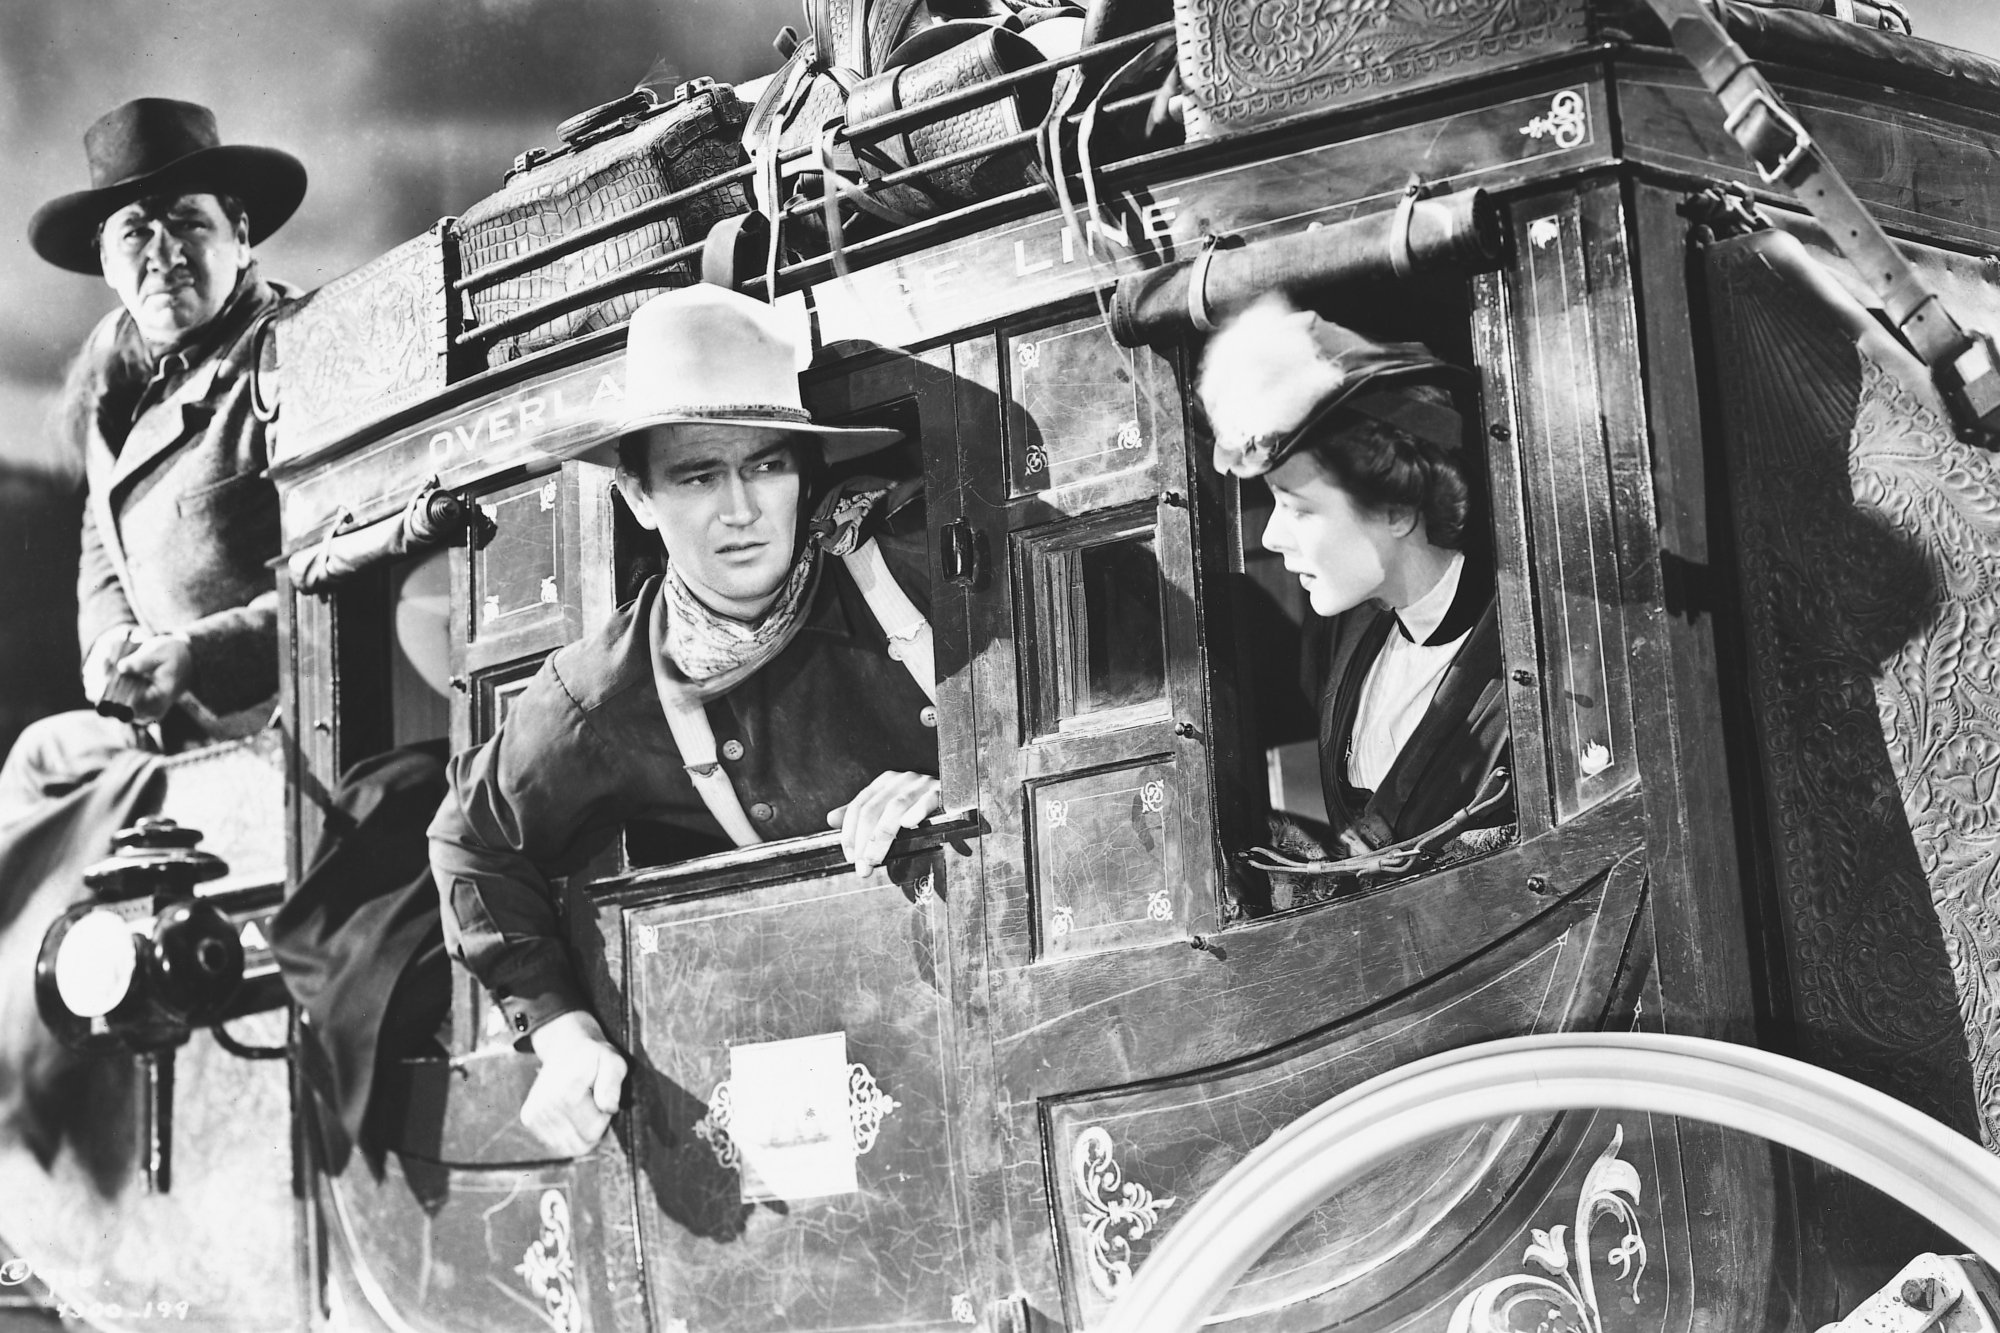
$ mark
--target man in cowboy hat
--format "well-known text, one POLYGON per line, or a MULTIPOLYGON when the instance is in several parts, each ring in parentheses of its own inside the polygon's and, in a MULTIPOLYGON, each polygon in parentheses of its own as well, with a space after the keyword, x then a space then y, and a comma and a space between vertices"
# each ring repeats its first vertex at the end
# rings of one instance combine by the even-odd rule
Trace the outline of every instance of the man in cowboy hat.
POLYGON ((1379 343, 1273 297, 1265 298, 1216 332, 1205 352, 1198 392, 1215 435, 1214 465, 1219 472, 1267 482, 1275 504, 1262 540, 1302 582, 1319 623, 1313 627, 1320 765, 1334 859, 1356 855, 1428 832, 1475 806, 1461 827, 1495 826, 1513 817, 1503 774, 1510 741, 1501 670, 1492 563, 1479 529, 1476 468, 1467 457, 1462 416, 1454 398, 1468 377, 1415 343, 1379 343))
POLYGON ((935 678, 927 619, 926 538, 921 516, 898 503, 915 485, 822 484, 825 467, 894 442, 896 431, 816 425, 799 404, 797 338, 774 309, 725 288, 704 285, 660 295, 635 314, 628 336, 625 414, 616 436, 583 456, 618 466, 617 486, 638 522, 659 534, 667 569, 593 634, 553 654, 487 743, 454 759, 448 795, 429 831, 449 942, 543 1063, 520 1118, 555 1151, 574 1156, 597 1143, 617 1106, 626 1066, 591 1014, 559 932, 560 908, 548 877, 574 870, 624 825, 644 828, 664 860, 839 828, 843 856, 864 874, 883 861, 893 837, 938 809, 935 678))
POLYGON ((30 220, 30 242, 43 259, 76 273, 101 276, 121 302, 92 332, 69 375, 62 414, 85 458, 88 486, 79 587, 79 632, 86 695, 111 717, 78 712, 44 720, 25 732, 0 776, 0 813, 68 789, 138 741, 132 725, 160 722, 168 748, 195 738, 245 734, 267 722, 277 686, 275 590, 267 563, 279 550, 277 495, 266 477, 266 427, 252 408, 251 373, 257 322, 288 293, 259 276, 251 248, 286 221, 302 200, 307 175, 298 160, 276 149, 221 144, 212 112, 191 103, 149 97, 127 103, 98 120, 84 135, 92 187, 48 202, 30 220))
MULTIPOLYGON (((252 329, 282 293, 259 278, 250 248, 289 218, 303 196, 306 172, 294 158, 276 150, 221 144, 212 113, 191 103, 147 98, 118 107, 84 135, 92 187, 54 200, 33 215, 29 235, 36 253, 62 269, 103 278, 120 305, 94 329, 67 377, 62 416, 85 460, 88 489, 78 593, 86 695, 123 717, 80 711, 44 719, 25 729, 0 769, 0 921, 0 951, 35 947, 41 921, 82 891, 75 868, 99 858, 117 828, 158 807, 155 761, 140 750, 253 731, 268 722, 276 690, 275 593, 267 562, 280 550, 277 498, 267 479, 265 428, 251 406, 252 329), (134 725, 159 723, 157 736, 134 725)), ((103 1112, 79 1096, 73 1056, 37 1025, 0 1032, 0 1135, 54 1147, 103 1112)), ((0 1012, 31 1013, 32 968, 0 968, 0 1012)))

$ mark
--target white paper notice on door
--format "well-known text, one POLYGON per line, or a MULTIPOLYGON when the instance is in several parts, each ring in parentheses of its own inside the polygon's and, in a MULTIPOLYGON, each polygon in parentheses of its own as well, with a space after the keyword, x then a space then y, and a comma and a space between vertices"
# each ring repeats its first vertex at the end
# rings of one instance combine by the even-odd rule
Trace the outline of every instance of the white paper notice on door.
POLYGON ((849 1065, 844 1031, 791 1039, 734 1046, 730 1049, 731 1118, 728 1131, 740 1155, 741 1198, 747 1202, 770 1200, 793 1201, 851 1193, 858 1189, 855 1142, 849 1107, 849 1065))

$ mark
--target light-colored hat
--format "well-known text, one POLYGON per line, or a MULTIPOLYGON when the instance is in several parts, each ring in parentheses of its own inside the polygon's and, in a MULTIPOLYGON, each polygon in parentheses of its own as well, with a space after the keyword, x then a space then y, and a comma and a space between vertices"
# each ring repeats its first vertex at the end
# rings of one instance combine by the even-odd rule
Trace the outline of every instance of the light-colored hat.
POLYGON ((631 318, 626 346, 624 411, 611 438, 578 455, 587 461, 613 466, 620 438, 663 424, 718 424, 779 430, 814 437, 822 443, 827 461, 836 462, 881 449, 901 438, 901 431, 890 428, 828 426, 815 423, 802 405, 797 371, 804 360, 799 341, 780 310, 726 287, 704 283, 666 292, 646 302, 631 318))
POLYGON ((1455 389, 1468 381, 1468 372, 1439 359, 1420 343, 1378 342, 1308 311, 1297 310, 1275 293, 1251 305, 1212 336, 1205 352, 1197 391, 1214 434, 1213 466, 1220 472, 1248 478, 1264 475, 1309 441, 1316 427, 1342 411, 1377 420, 1450 450, 1463 446, 1463 420, 1456 410, 1401 391, 1419 383, 1455 389))

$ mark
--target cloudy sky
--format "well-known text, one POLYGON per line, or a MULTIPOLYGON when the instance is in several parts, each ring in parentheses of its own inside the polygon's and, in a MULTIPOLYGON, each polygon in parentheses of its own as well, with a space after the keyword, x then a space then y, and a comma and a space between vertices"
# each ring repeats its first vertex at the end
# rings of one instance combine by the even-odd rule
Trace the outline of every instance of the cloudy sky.
MULTIPOLYGON (((552 144, 559 119, 624 92, 664 58, 680 73, 738 80, 766 72, 775 62, 768 40, 781 24, 799 22, 800 0, 0 0, 0 322, 0 457, 43 457, 42 416, 63 360, 113 299, 99 281, 64 274, 35 258, 24 240, 27 218, 42 201, 87 184, 80 135, 96 116, 130 97, 159 94, 201 102, 215 108, 225 140, 282 146, 307 162, 313 181, 304 206, 284 230, 260 248, 266 272, 309 288, 340 274, 493 191, 514 156, 533 144, 552 144)), ((1908 0, 1923 35, 2000 56, 2000 0, 1908 0)))

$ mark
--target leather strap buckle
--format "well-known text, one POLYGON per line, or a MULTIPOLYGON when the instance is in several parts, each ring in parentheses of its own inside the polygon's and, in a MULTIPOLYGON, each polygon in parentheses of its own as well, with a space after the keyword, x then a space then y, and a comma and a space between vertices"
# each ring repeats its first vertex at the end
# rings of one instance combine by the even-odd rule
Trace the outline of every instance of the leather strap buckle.
POLYGON ((1725 116, 1725 127, 1750 153, 1765 184, 1789 183, 1788 179, 1815 144, 1801 122, 1773 98, 1767 89, 1753 85, 1745 98, 1725 116), (1774 129, 1790 137, 1790 142, 1778 153, 1772 140, 1774 129), (1765 166, 1774 154, 1778 159, 1775 166, 1765 166))

